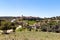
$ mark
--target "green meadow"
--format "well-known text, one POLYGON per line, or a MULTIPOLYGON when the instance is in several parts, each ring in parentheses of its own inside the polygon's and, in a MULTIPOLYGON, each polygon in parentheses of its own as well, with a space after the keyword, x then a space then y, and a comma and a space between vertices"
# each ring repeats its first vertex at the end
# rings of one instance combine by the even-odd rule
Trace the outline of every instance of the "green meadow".
POLYGON ((0 40, 60 40, 60 33, 56 33, 48 32, 40 32, 30 31, 32 32, 28 31, 21 31, 23 32, 19 32, 8 34, 9 35, 4 34, 0 35, 0 40))

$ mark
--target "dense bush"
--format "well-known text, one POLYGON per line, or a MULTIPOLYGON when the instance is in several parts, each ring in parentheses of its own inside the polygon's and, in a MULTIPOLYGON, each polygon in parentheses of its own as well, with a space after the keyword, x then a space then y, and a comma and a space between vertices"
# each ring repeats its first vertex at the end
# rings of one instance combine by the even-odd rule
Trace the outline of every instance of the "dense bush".
POLYGON ((46 32, 48 28, 48 26, 44 24, 44 25, 41 26, 41 31, 42 31, 46 32))
POLYGON ((0 30, 3 30, 3 33, 6 34, 7 34, 7 30, 12 29, 13 29, 13 33, 14 31, 15 33, 16 25, 15 23, 12 23, 8 21, 2 21, 1 23, 0 30))
POLYGON ((41 26, 41 31, 50 32, 54 32, 59 33, 60 31, 60 22, 56 23, 58 22, 51 21, 50 23, 45 24, 41 26))
MULTIPOLYGON (((46 24, 41 25, 41 26, 40 30, 46 32, 55 32, 59 33, 60 31, 60 22, 57 23, 56 21, 50 21, 48 24, 46 20, 46 24)), ((3 30, 13 29, 13 32, 15 32, 16 28, 18 25, 16 22, 10 23, 12 22, 6 21, 2 21, 1 23, 0 30, 1 30, 5 31, 3 30)), ((23 28, 17 30, 20 31, 25 30, 26 27, 29 31, 33 30, 32 27, 33 26, 28 26, 24 24, 23 28)), ((35 21, 29 21, 29 25, 30 23, 31 25, 35 23, 35 21)), ((38 29, 37 26, 36 29, 38 29)))

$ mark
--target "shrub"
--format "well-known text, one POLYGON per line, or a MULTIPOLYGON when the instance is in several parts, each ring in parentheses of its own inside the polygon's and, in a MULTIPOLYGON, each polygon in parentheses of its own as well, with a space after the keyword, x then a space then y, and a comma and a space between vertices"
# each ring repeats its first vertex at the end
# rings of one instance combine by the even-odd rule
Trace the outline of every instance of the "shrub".
POLYGON ((42 25, 41 27, 41 31, 42 31, 46 32, 47 30, 47 25, 42 25))

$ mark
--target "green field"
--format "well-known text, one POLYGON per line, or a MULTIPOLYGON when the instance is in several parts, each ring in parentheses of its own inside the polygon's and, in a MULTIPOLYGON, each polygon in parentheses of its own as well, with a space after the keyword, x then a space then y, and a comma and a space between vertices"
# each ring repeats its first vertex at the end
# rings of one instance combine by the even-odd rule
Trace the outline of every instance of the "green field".
POLYGON ((60 33, 56 33, 48 32, 31 32, 33 31, 29 32, 30 31, 26 32, 28 31, 22 32, 24 31, 20 32, 16 32, 15 34, 13 33, 7 35, 5 34, 1 35, 0 33, 0 40, 60 40, 60 33))

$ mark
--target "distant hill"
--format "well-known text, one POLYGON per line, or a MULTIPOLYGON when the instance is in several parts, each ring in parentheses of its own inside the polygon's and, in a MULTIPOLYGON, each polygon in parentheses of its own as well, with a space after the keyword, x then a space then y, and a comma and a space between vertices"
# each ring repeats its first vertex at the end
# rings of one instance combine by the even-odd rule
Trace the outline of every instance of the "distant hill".
POLYGON ((9 21, 16 18, 17 17, 0 17, 0 20, 9 20, 9 21))
POLYGON ((16 17, 8 16, 2 16, 4 17, 0 17, 0 21, 1 19, 4 20, 5 19, 10 21, 10 20, 14 19, 18 19, 23 18, 23 20, 40 20, 49 19, 56 20, 54 19, 60 20, 60 16, 53 17, 49 18, 43 18, 30 16, 26 17, 27 16, 18 17, 20 16, 16 17))
POLYGON ((0 17, 0 21, 1 19, 4 20, 5 19, 11 21, 9 20, 16 19, 23 18, 23 20, 42 20, 44 18, 36 17, 31 17, 33 16, 25 17, 27 16, 20 17, 16 17, 7 16, 3 17, 0 17))

